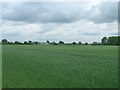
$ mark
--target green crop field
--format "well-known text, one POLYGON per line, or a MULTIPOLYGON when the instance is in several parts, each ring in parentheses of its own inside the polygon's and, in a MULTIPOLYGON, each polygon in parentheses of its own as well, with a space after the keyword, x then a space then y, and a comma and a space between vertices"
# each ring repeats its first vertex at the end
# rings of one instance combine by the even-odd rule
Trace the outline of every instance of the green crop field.
POLYGON ((118 47, 116 46, 97 46, 83 45, 85 46, 79 45, 3 45, 2 48, 3 49, 2 54, 2 64, 3 68, 2 87, 5 88, 117 88, 118 86, 118 76, 117 78, 118 72, 118 64, 117 66, 118 60, 118 47))
POLYGON ((0 90, 2 87, 2 45, 0 45, 0 90))

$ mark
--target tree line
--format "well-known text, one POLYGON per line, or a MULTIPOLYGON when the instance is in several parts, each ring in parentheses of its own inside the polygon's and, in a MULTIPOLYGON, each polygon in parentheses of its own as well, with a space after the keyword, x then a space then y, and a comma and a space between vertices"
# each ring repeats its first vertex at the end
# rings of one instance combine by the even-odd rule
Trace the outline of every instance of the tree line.
POLYGON ((113 37, 110 37, 106 38, 108 37, 103 37, 101 41, 103 45, 120 45, 120 36, 111 36, 113 37))
POLYGON ((34 42, 30 41, 26 41, 22 42, 18 41, 11 42, 6 39, 2 39, 0 43, 3 45, 35 45, 44 44, 57 45, 65 45, 63 44, 69 45, 73 44, 74 45, 79 45, 83 44, 88 45, 87 41, 86 43, 83 43, 79 41, 78 43, 74 42, 70 43, 64 43, 64 41, 60 41, 57 43, 53 41, 54 42, 50 42, 48 39, 46 42, 40 42, 36 41, 34 42))
POLYGON ((64 43, 64 41, 59 41, 58 43, 54 42, 49 42, 51 41, 47 40, 46 43, 36 41, 34 42, 30 41, 26 41, 22 42, 18 41, 13 42, 9 41, 6 39, 2 39, 0 43, 0 44, 5 45, 36 45, 43 44, 56 45, 120 45, 120 36, 112 36, 114 37, 110 37, 106 38, 108 37, 103 37, 101 40, 101 42, 95 42, 91 43, 91 44, 87 42, 86 43, 82 43, 80 40, 77 44, 77 42, 68 43, 64 43))

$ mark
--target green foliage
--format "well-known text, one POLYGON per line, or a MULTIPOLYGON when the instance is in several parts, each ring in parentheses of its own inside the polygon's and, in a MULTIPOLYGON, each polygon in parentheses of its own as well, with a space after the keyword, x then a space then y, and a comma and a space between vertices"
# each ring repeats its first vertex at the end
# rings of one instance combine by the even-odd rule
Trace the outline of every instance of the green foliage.
POLYGON ((18 45, 22 43, 18 41, 15 41, 14 44, 18 44, 18 45))
POLYGON ((28 41, 28 44, 31 45, 34 43, 32 41, 28 41))
POLYGON ((79 41, 79 45, 83 44, 81 43, 83 42, 79 41))
MULTIPOLYGON (((107 37, 109 38, 105 37, 104 36, 101 40, 101 43, 95 42, 94 42, 90 45, 120 45, 120 36, 115 36, 117 37, 113 36, 115 37, 107 37)), ((18 45, 24 45, 22 44, 27 45, 34 45, 32 44, 37 45, 38 45, 42 42, 35 41, 35 42, 30 41, 26 42, 28 41, 24 41, 24 43, 22 43, 19 41, 15 41, 14 43, 9 41, 6 40, 8 39, 4 39, 1 41, 3 45, 12 45, 10 44, 15 45, 13 44, 18 45)), ((59 41, 59 43, 53 42, 49 42, 49 40, 45 41, 49 44, 54 45, 62 44, 69 45, 79 45, 83 44, 79 41, 78 43, 74 42, 67 44, 69 43, 64 43, 63 41, 59 41)), ((85 42, 87 43, 84 43, 84 45, 88 45, 90 43, 85 42)))
POLYGON ((88 45, 87 41, 85 44, 86 45, 88 45))
POLYGON ((74 45, 77 43, 75 42, 71 43, 74 45))
POLYGON ((91 43, 94 45, 95 45, 99 44, 96 42, 91 43))
POLYGON ((1 41, 3 45, 9 44, 8 43, 7 39, 4 39, 1 41))
POLYGON ((49 40, 45 41, 49 44, 50 43, 49 40))
POLYGON ((28 44, 27 41, 24 41, 24 44, 28 44))
POLYGON ((54 45, 57 45, 57 43, 55 42, 51 43, 54 45))
POLYGON ((59 41, 59 44, 64 44, 64 42, 63 41, 59 41))
POLYGON ((103 37, 101 41, 103 45, 106 45, 107 43, 107 37, 103 37))
POLYGON ((108 37, 101 38, 103 39, 101 40, 103 45, 120 45, 120 36, 115 36, 111 37, 106 38, 108 37))
POLYGON ((79 46, 80 45, 64 45, 58 46, 60 45, 27 45, 5 45, 1 48, 3 48, 3 88, 117 88, 118 82, 118 77, 117 79, 118 71, 118 47, 116 46, 94 46, 86 45, 88 46, 83 45, 79 46))
POLYGON ((120 42, 117 40, 120 40, 120 36, 118 37, 109 37, 108 40, 108 44, 111 45, 120 45, 120 42))

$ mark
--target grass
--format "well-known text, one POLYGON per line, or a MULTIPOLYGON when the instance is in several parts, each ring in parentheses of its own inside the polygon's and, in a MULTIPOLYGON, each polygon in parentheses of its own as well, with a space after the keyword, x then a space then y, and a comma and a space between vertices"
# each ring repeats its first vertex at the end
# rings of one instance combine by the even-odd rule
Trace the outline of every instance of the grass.
POLYGON ((45 45, 10 45, 1 47, 3 48, 3 62, 3 78, 2 76, 3 81, 2 84, 3 88, 117 88, 118 86, 118 79, 117 75, 118 71, 117 72, 118 67, 117 62, 118 64, 118 47, 116 46, 85 46, 63 45, 59 46, 45 45))
POLYGON ((2 89, 2 45, 0 45, 0 89, 2 89))

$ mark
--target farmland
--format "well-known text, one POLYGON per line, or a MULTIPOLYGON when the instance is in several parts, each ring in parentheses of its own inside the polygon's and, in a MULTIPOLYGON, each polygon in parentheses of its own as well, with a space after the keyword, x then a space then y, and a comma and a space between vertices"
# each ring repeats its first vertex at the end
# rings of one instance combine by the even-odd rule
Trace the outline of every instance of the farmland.
POLYGON ((76 45, 3 45, 2 48, 2 61, 3 71, 2 84, 3 88, 117 88, 118 82, 117 84, 118 79, 117 76, 118 70, 117 72, 118 65, 117 67, 118 59, 118 47, 116 46, 104 46, 76 45))
POLYGON ((2 45, 0 45, 0 90, 2 87, 2 45))

